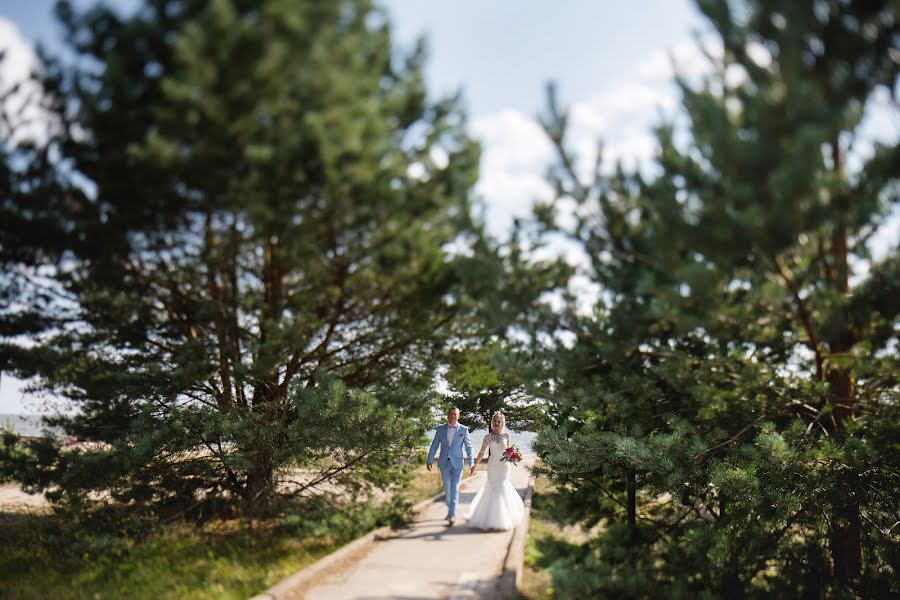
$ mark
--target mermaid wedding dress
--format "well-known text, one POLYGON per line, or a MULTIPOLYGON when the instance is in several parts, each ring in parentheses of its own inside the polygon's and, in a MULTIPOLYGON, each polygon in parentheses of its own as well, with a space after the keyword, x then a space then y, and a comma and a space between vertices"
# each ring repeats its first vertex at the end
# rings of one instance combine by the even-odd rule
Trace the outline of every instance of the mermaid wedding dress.
POLYGON ((510 463, 500 460, 507 446, 505 437, 488 434, 485 440, 490 437, 490 453, 487 465, 487 480, 475 497, 466 516, 468 525, 482 529, 510 529, 516 527, 522 518, 524 510, 523 501, 509 480, 510 463))

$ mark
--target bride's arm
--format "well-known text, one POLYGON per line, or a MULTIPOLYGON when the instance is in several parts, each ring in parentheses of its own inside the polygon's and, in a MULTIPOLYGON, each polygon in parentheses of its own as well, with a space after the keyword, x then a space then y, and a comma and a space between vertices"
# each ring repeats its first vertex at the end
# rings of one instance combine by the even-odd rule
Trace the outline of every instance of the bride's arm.
POLYGON ((476 467, 481 461, 489 444, 490 438, 490 434, 487 434, 483 440, 482 445, 473 465, 472 465, 470 469, 470 473, 474 473, 476 467))
POLYGON ((507 448, 508 448, 512 446, 511 437, 507 431, 505 434, 504 432, 505 440, 505 444, 507 448))

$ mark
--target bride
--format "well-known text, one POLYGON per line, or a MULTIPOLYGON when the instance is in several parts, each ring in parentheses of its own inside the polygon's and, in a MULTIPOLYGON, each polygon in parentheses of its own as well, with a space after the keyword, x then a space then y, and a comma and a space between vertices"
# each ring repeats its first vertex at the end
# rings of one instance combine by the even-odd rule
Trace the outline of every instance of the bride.
POLYGON ((501 460, 504 450, 511 445, 509 434, 504 431, 505 416, 497 410, 491 418, 491 432, 485 436, 479 453, 470 471, 473 472, 484 456, 485 452, 489 450, 489 457, 487 467, 487 480, 474 499, 466 516, 468 525, 482 529, 510 529, 516 527, 522 518, 524 509, 523 501, 509 480, 509 463, 501 460))

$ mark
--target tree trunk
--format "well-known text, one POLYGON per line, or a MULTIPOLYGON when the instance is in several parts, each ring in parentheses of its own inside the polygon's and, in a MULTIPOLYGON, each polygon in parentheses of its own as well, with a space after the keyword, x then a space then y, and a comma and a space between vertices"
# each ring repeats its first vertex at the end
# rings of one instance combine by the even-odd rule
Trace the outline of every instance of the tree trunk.
POLYGON ((219 410, 224 413, 230 412, 234 405, 234 401, 232 393, 231 367, 228 354, 228 341, 229 333, 226 327, 222 311, 222 291, 217 280, 219 267, 212 258, 212 251, 217 245, 217 237, 213 227, 212 214, 207 213, 205 223, 203 257, 206 267, 207 288, 209 295, 209 300, 213 313, 213 329, 219 353, 218 360, 218 371, 222 388, 217 400, 219 410))
POLYGON ((634 470, 628 470, 626 476, 627 498, 627 521, 632 533, 636 527, 636 476, 634 470))
POLYGON ((729 565, 728 571, 724 574, 721 585, 721 593, 722 597, 731 600, 737 600, 746 597, 745 589, 733 565, 729 565))
POLYGON ((252 517, 260 507, 265 506, 272 497, 275 491, 274 476, 274 470, 267 454, 258 452, 254 457, 253 466, 248 470, 244 498, 248 516, 252 517))
POLYGON ((827 583, 827 573, 825 572, 827 563, 827 558, 818 545, 812 545, 808 550, 805 562, 806 562, 803 580, 803 596, 804 600, 824 600, 827 583))
MULTIPOLYGON (((839 582, 852 588, 859 579, 862 569, 862 539, 858 481, 855 473, 848 472, 839 483, 841 495, 833 508, 830 538, 830 544, 835 576, 839 582)), ((829 368, 828 377, 832 418, 831 423, 833 432, 840 439, 848 421, 856 411, 854 385, 851 373, 839 366, 829 368)), ((842 219, 849 209, 849 199, 844 193, 833 199, 838 217, 832 232, 831 251, 835 274, 833 282, 836 291, 845 297, 849 296, 848 232, 842 219)), ((829 341, 829 352, 833 355, 847 354, 855 343, 855 337, 846 315, 843 326, 829 341)), ((836 135, 832 145, 833 168, 840 177, 844 178, 843 156, 836 135)))
POLYGON ((862 555, 860 505, 857 493, 858 483, 856 473, 848 473, 840 484, 843 489, 844 495, 834 507, 831 519, 830 545, 834 567, 834 575, 840 583, 851 588, 855 588, 862 571, 862 555))

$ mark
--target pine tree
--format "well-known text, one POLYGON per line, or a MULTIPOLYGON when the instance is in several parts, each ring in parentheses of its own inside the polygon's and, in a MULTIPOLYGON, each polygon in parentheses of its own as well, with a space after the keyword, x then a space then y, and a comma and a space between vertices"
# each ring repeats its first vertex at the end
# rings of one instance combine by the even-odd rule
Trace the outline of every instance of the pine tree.
POLYGON ((899 13, 886 2, 729 2, 709 0, 699 4, 722 40, 723 57, 709 56, 713 70, 699 85, 679 79, 688 124, 684 142, 673 124, 660 126, 656 175, 618 171, 583 182, 566 143, 567 121, 552 95, 545 126, 561 157, 550 176, 559 197, 577 201, 575 227, 555 224, 552 204, 537 211, 548 232, 563 233, 583 247, 591 263, 587 274, 604 289, 590 316, 572 307, 558 315, 528 316, 534 340, 557 334, 553 348, 535 347, 531 382, 551 402, 552 424, 536 443, 573 521, 606 524, 604 531, 582 547, 566 547, 553 568, 559 594, 569 597, 642 597, 664 593, 674 597, 882 597, 897 593, 896 509, 891 499, 900 481, 897 360, 900 265, 896 246, 881 262, 873 262, 865 243, 897 203, 898 144, 878 145, 858 170, 848 171, 846 155, 872 95, 896 86, 899 13), (867 273, 853 265, 872 263, 867 273))
POLYGON ((446 405, 459 407, 461 420, 473 429, 489 430, 493 414, 498 411, 504 414, 506 427, 517 432, 534 431, 541 421, 543 412, 541 403, 527 393, 523 385, 507 366, 509 349, 502 344, 494 342, 477 347, 461 349, 451 353, 446 377, 450 390, 443 398, 446 405))
MULTIPOLYGON (((34 139, 36 124, 31 121, 42 105, 42 100, 32 78, 17 82, 0 79, 0 337, 0 376, 11 373, 26 378, 34 374, 33 367, 20 343, 6 342, 21 336, 36 337, 54 326, 61 313, 67 312, 68 298, 62 297, 59 288, 46 281, 45 271, 60 265, 71 242, 70 232, 66 226, 66 216, 71 209, 64 191, 53 176, 47 176, 52 170, 52 146, 42 144, 34 139)), ((0 64, 7 59, 0 51, 0 64)), ((54 127, 52 121, 45 126, 54 127)))
MULTIPOLYGON (((458 99, 428 100, 422 75, 423 47, 406 54, 395 51, 385 14, 366 1, 147 0, 132 17, 124 17, 101 5, 80 14, 66 1, 57 7, 76 61, 48 63, 43 83, 64 126, 51 143, 60 157, 43 169, 67 198, 58 224, 67 232, 67 259, 54 276, 78 308, 28 353, 29 367, 46 389, 75 401, 80 413, 53 422, 94 447, 68 453, 51 439, 36 443, 10 466, 31 489, 49 489, 52 498, 84 501, 91 490, 109 490, 116 500, 180 510, 212 497, 240 498, 250 512, 270 501, 291 467, 309 468, 317 474, 295 486, 295 495, 310 495, 324 480, 352 493, 397 483, 397 458, 418 445, 431 394, 432 376, 445 340, 457 332, 462 306, 449 300, 460 277, 446 247, 469 228, 470 191, 476 177, 479 149, 467 136, 458 99)), ((48 206, 52 199, 38 189, 10 201, 24 214, 27 202, 48 206)), ((41 237, 36 246, 56 243, 41 237)))

